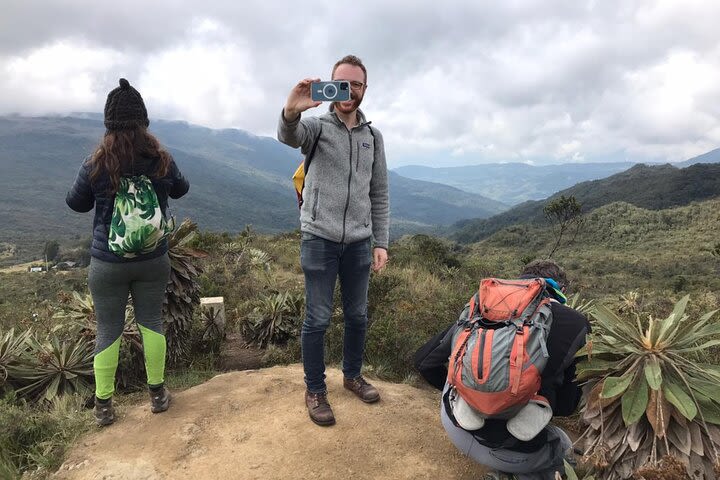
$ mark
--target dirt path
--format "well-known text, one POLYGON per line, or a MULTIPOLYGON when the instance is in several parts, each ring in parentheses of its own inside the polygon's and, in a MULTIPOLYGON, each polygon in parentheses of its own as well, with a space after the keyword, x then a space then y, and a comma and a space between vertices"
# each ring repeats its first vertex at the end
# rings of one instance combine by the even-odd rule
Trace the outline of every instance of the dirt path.
POLYGON ((237 333, 230 333, 227 336, 220 350, 219 368, 223 371, 259 369, 262 365, 262 357, 265 351, 255 348, 248 348, 242 336, 237 333))
POLYGON ((154 416, 144 404, 119 412, 119 418, 114 425, 91 434, 81 440, 54 478, 83 480, 232 479, 449 479, 468 480, 478 478, 484 470, 456 452, 439 423, 439 393, 406 385, 375 381, 383 396, 379 404, 366 405, 342 388, 342 374, 336 370, 327 371, 330 397, 338 422, 331 428, 318 427, 308 419, 303 400, 302 367, 294 366, 222 374, 205 383, 175 395, 171 410, 154 416))

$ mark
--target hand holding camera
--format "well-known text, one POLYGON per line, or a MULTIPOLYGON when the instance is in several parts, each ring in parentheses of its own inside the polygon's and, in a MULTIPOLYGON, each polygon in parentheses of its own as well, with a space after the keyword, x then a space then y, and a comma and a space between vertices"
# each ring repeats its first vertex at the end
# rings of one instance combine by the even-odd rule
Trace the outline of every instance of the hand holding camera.
POLYGON ((322 102, 313 100, 311 96, 311 85, 314 81, 319 83, 320 79, 312 79, 306 78, 298 83, 291 91, 286 102, 284 110, 284 115, 287 121, 296 119, 300 113, 309 109, 319 106, 322 102))
POLYGON ((284 111, 285 118, 289 121, 295 119, 302 112, 310 108, 318 107, 323 101, 340 102, 350 100, 351 97, 350 92, 351 90, 349 81, 320 81, 320 79, 304 79, 297 84, 291 91, 286 103, 284 111))

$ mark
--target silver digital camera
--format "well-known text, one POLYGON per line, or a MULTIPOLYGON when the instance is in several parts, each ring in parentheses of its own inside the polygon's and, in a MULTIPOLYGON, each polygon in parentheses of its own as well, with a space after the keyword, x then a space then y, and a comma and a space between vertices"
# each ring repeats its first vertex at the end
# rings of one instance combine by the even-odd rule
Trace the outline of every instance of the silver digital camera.
POLYGON ((350 100, 350 83, 347 81, 328 81, 324 82, 311 82, 311 97, 313 101, 323 101, 340 102, 350 100))

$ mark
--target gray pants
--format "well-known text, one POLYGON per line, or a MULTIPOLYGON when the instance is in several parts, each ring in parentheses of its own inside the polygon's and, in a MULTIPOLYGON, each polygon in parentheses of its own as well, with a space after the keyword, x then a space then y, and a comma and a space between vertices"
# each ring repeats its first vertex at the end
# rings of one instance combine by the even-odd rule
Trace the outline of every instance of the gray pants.
POLYGON ((563 460, 566 454, 572 447, 572 442, 562 429, 552 425, 546 426, 548 442, 536 452, 526 453, 513 451, 506 449, 493 449, 482 445, 467 431, 454 425, 448 416, 441 401, 441 421, 452 442, 462 453, 478 463, 502 472, 515 474, 519 480, 554 480, 556 470, 564 474, 563 460))
POLYGON ((131 294, 137 323, 148 329, 163 334, 162 308, 171 267, 169 258, 166 254, 154 259, 136 262, 113 263, 91 258, 88 276, 88 285, 91 292, 95 308, 97 325, 96 353, 101 352, 122 335, 125 322, 125 311, 129 294, 131 294))
POLYGON ((97 327, 95 355, 93 365, 95 374, 96 398, 103 400, 111 398, 114 392, 115 376, 118 364, 121 337, 125 323, 125 311, 129 293, 132 297, 136 321, 143 340, 143 351, 148 382, 148 386, 158 386, 164 383, 166 340, 163 334, 162 307, 171 267, 168 254, 157 258, 143 261, 119 263, 105 262, 92 257, 90 266, 88 282, 95 308, 97 327))

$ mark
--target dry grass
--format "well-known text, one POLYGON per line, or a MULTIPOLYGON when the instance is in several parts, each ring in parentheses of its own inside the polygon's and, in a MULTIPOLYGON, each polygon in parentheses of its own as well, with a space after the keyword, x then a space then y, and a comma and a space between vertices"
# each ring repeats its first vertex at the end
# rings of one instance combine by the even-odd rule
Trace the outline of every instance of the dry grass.
POLYGON ((35 265, 44 265, 44 260, 40 259, 42 260, 38 260, 10 266, 11 267, 0 268, 0 273, 10 273, 27 272, 29 267, 35 265))
POLYGON ((633 476, 633 479, 638 480, 685 480, 689 478, 686 472, 685 466, 676 458, 671 456, 667 456, 662 458, 660 462, 656 465, 650 465, 642 468, 636 471, 633 476))

